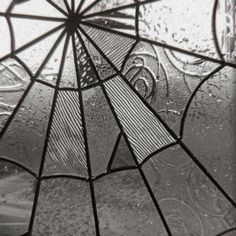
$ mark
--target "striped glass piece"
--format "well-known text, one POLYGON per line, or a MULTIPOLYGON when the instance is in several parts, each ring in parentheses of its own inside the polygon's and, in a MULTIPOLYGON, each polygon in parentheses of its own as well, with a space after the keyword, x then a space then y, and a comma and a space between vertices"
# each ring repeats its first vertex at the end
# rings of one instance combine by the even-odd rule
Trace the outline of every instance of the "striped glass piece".
POLYGON ((87 86, 91 85, 97 82, 98 82, 98 80, 89 60, 89 58, 86 52, 78 38, 76 36, 77 42, 77 52, 76 50, 77 56, 76 54, 77 60, 78 68, 80 80, 80 87, 83 88, 87 86))
POLYGON ((139 162, 142 162, 146 157, 162 147, 174 141, 168 132, 161 123, 145 105, 135 93, 129 87, 121 78, 117 76, 113 79, 105 83, 106 90, 117 115, 119 119, 135 153, 139 162))
POLYGON ((103 80, 115 74, 116 73, 109 63, 107 61, 93 45, 87 40, 83 34, 79 31, 87 49, 92 61, 98 73, 100 81, 101 80, 103 80))
POLYGON ((123 167, 130 166, 134 166, 135 164, 132 154, 130 151, 128 145, 122 135, 121 137, 118 142, 120 142, 119 143, 115 151, 115 152, 114 156, 111 156, 115 159, 113 159, 111 165, 111 169, 121 168, 123 167))
POLYGON ((134 43, 135 43, 135 40, 127 37, 122 36, 118 34, 111 33, 96 29, 92 27, 81 26, 86 32, 89 36, 96 44, 100 49, 118 69, 121 69, 122 64, 125 57, 134 43))
POLYGON ((58 93, 57 102, 52 123, 51 130, 47 152, 46 157, 45 165, 44 174, 72 174, 81 176, 85 176, 87 173, 87 166, 83 133, 82 127, 79 96, 77 92, 67 91, 62 91, 58 93))

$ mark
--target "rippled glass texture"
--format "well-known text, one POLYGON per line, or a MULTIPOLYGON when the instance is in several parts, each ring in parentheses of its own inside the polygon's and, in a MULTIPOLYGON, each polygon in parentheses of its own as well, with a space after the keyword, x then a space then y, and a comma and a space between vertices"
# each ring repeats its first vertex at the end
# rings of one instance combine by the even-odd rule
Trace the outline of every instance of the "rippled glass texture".
POLYGON ((192 236, 232 236, 236 234, 236 152, 235 101, 236 83, 236 0, 39 0, 0 0, 0 236, 192 236))

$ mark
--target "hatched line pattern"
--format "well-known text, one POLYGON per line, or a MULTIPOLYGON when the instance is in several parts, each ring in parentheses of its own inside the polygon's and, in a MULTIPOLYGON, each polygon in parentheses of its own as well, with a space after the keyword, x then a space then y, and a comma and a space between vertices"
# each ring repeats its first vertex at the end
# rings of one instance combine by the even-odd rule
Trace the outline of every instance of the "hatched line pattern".
POLYGON ((122 65, 123 61, 129 50, 135 42, 135 40, 127 37, 121 36, 117 34, 110 33, 92 28, 92 27, 81 26, 86 32, 93 40, 104 53, 112 62, 116 67, 120 69, 122 65))
POLYGON ((121 78, 117 76, 113 79, 105 83, 106 89, 119 119, 124 128, 125 133, 126 133, 131 144, 137 157, 139 162, 141 162, 150 154, 162 147, 173 142, 174 140, 158 119, 153 115, 134 93, 125 83, 121 78))
POLYGON ((84 169, 84 172, 87 172, 87 168, 85 148, 82 127, 79 99, 77 92, 67 91, 62 91, 58 93, 57 103, 53 120, 49 143, 47 153, 45 165, 45 171, 47 174, 62 173, 71 173, 78 174, 81 169, 84 169))

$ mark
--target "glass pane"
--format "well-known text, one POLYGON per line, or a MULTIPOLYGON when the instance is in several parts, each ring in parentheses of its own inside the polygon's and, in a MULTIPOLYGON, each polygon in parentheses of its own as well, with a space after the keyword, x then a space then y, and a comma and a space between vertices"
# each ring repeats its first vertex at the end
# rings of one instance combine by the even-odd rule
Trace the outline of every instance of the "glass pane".
POLYGON ((207 236, 234 235, 236 224, 235 163, 235 84, 236 0, 213 1, 209 0, 151 0, 29 0, 2 0, 0 4, 0 197, 0 236, 86 235, 189 236, 207 236))

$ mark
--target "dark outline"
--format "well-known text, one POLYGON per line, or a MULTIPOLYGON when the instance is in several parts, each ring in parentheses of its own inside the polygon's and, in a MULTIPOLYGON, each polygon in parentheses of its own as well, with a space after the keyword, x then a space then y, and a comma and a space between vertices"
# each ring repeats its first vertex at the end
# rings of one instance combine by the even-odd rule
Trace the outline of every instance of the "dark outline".
POLYGON ((76 72, 78 87, 79 96, 80 106, 81 117, 83 132, 84 140, 86 155, 88 172, 89 182, 91 197, 91 199, 93 211, 94 220, 96 233, 97 236, 100 236, 99 220, 98 215, 96 203, 96 199, 95 195, 94 186, 92 179, 92 172, 90 160, 89 147, 87 139, 87 134, 86 123, 84 113, 84 109, 83 98, 81 89, 81 85, 80 80, 81 80, 78 67, 77 57, 76 46, 75 36, 73 33, 72 37, 73 51, 74 56, 74 60, 76 72))
MULTIPOLYGON (((58 93, 57 89, 55 89, 52 104, 51 111, 49 119, 48 124, 44 146, 41 161, 40 167, 39 168, 38 179, 36 187, 34 201, 32 209, 32 211, 30 219, 28 231, 29 235, 33 234, 32 233, 32 232, 37 205, 40 192, 41 181, 40 179, 43 173, 44 164, 46 155, 49 138, 54 112, 56 106, 56 102, 58 93)), ((61 61, 61 65, 59 71, 57 82, 57 86, 59 86, 60 80, 60 78, 62 73, 64 62, 66 52, 66 48, 68 47, 69 36, 67 35, 65 42, 63 53, 61 61)), ((58 46, 65 35, 66 31, 64 30, 60 35, 51 49, 46 58, 46 63, 50 58, 51 56, 58 46)))
MULTIPOLYGON (((185 120, 190 106, 194 97, 199 90, 202 84, 209 80, 209 79, 226 66, 236 68, 236 64, 225 61, 220 49, 216 31, 216 13, 218 0, 215 0, 212 17, 212 24, 213 36, 216 50, 221 60, 202 55, 184 50, 180 48, 151 40, 139 36, 139 6, 160 0, 153 0, 142 2, 135 0, 135 3, 128 5, 99 12, 83 16, 82 19, 86 19, 90 17, 100 15, 133 6, 136 6, 136 14, 135 18, 136 26, 136 36, 103 27, 84 21, 79 23, 108 32, 135 39, 135 42, 130 49, 124 59, 120 70, 118 70, 110 60, 104 54, 100 49, 78 24, 80 30, 90 41, 96 45, 95 47, 98 51, 108 62, 117 74, 110 76, 105 80, 101 80, 91 59, 89 53, 88 55, 99 82, 92 85, 80 88, 79 78, 79 74, 77 66, 76 57, 74 56, 75 65, 77 71, 78 89, 72 88, 59 88, 60 79, 64 64, 65 59, 65 55, 62 56, 61 65, 59 71, 57 85, 55 86, 43 81, 38 80, 37 78, 43 68, 60 41, 64 36, 66 30, 63 31, 50 51, 34 76, 25 63, 16 56, 17 53, 45 38, 54 32, 49 31, 43 35, 15 50, 14 47, 14 33, 10 17, 58 21, 66 21, 66 18, 48 17, 35 16, 10 13, 16 3, 12 1, 8 8, 6 13, 0 13, 0 15, 6 18, 9 28, 11 39, 11 46, 12 52, 0 59, 2 61, 8 58, 13 58, 21 64, 31 78, 31 82, 28 86, 3 129, 7 129, 18 109, 21 105, 34 83, 38 82, 55 89, 54 98, 50 116, 43 154, 39 172, 39 176, 27 167, 11 159, 0 156, 0 160, 14 164, 23 169, 33 176, 38 179, 37 190, 36 188, 35 199, 39 197, 40 182, 45 179, 58 178, 72 178, 91 183, 90 184, 91 195, 94 213, 96 230, 99 229, 99 225, 96 207, 96 200, 93 185, 93 181, 97 180, 112 173, 121 171, 138 169, 148 191, 155 205, 165 227, 169 235, 171 235, 167 224, 146 177, 142 169, 142 165, 152 157, 158 153, 172 146, 179 144, 195 163, 235 208, 236 204, 234 201, 201 163, 181 140, 183 136, 185 120), (89 179, 78 176, 63 174, 42 176, 43 166, 46 154, 47 144, 50 133, 50 129, 54 112, 56 102, 56 98, 58 91, 78 91, 81 98, 81 113, 83 113, 82 91, 96 86, 100 86, 121 131, 114 147, 112 155, 107 167, 107 172, 92 177, 91 168, 88 167, 89 179), (124 68, 130 54, 134 48, 140 41, 172 50, 220 64, 221 65, 207 75, 196 87, 190 97, 187 103, 181 121, 180 134, 179 138, 160 117, 155 112, 135 90, 125 79, 121 72, 124 68), (105 82, 116 76, 120 76, 126 83, 157 118, 168 131, 176 141, 165 146, 157 150, 144 159, 140 164, 137 159, 120 122, 112 105, 109 97, 106 91, 105 82), (119 142, 118 139, 123 135, 126 142, 129 147, 136 165, 134 166, 128 166, 120 168, 110 169, 114 156, 117 147, 119 142)), ((83 122, 86 150, 87 163, 90 165, 89 154, 86 131, 85 119, 83 114, 83 122)), ((50 0, 46 1, 54 7, 64 15, 68 17, 67 13, 50 0)), ((101 0, 97 0, 92 3, 79 14, 83 15, 101 0)), ((76 55, 76 49, 74 33, 72 37, 74 55, 76 55)), ((75 14, 77 14, 85 0, 81 0, 75 14)), ((233 228, 216 235, 219 236, 236 229, 233 228)), ((64 0, 69 14, 73 14, 75 11, 69 11, 68 6, 68 2, 64 0)), ((68 40, 70 39, 69 32, 68 32, 65 47, 68 47, 68 40)), ((52 30, 56 31, 63 27, 64 23, 52 30)), ((33 223, 32 217, 34 209, 32 211, 30 226, 32 227, 33 223)), ((80 38, 80 32, 75 32, 82 42, 84 40, 80 38)), ((34 201, 33 208, 37 207, 37 201, 34 201)), ((0 138, 4 135, 4 131, 0 131, 0 138)), ((73 10, 74 0, 71 0, 73 10)), ((83 43, 83 46, 86 50, 86 46, 83 43)), ((98 236, 101 234, 97 232, 98 236)), ((29 232, 24 234, 28 235, 29 232)), ((66 50, 64 49, 64 54, 66 50)))
MULTIPOLYGON (((146 177, 142 169, 138 164, 139 164, 137 160, 133 149, 123 128, 117 116, 112 104, 108 95, 104 84, 103 83, 99 86, 101 86, 103 92, 111 111, 112 111, 113 115, 122 134, 131 152, 132 156, 141 176, 153 202, 165 228, 169 236, 172 236, 172 234, 161 209, 150 186, 146 177)), ((82 32, 85 36, 93 45, 112 67, 114 66, 108 59, 106 56, 105 58, 102 52, 86 33, 78 25, 78 27, 82 32)), ((90 61, 91 65, 95 71, 96 74, 99 80, 100 80, 98 73, 94 64, 89 54, 88 53, 83 41, 83 39, 81 42, 87 53, 87 55, 90 61)), ((119 76, 123 77, 123 76, 118 70, 115 66, 114 69, 116 70, 119 75, 119 76)), ((80 35, 78 31, 77 30, 77 34, 80 35)))
MULTIPOLYGON (((161 47, 175 51, 188 55, 199 58, 216 63, 223 65, 228 66, 235 68, 236 68, 236 64, 231 62, 224 61, 214 58, 213 58, 189 51, 173 46, 163 43, 159 42, 146 38, 140 36, 139 39, 144 42, 161 47)), ((96 29, 106 31, 110 33, 118 34, 124 37, 127 37, 133 39, 137 39, 137 37, 131 34, 129 34, 119 31, 113 30, 109 28, 105 28, 105 27, 94 24, 90 22, 83 21, 81 20, 80 24, 82 24, 86 26, 96 28, 96 29)))

